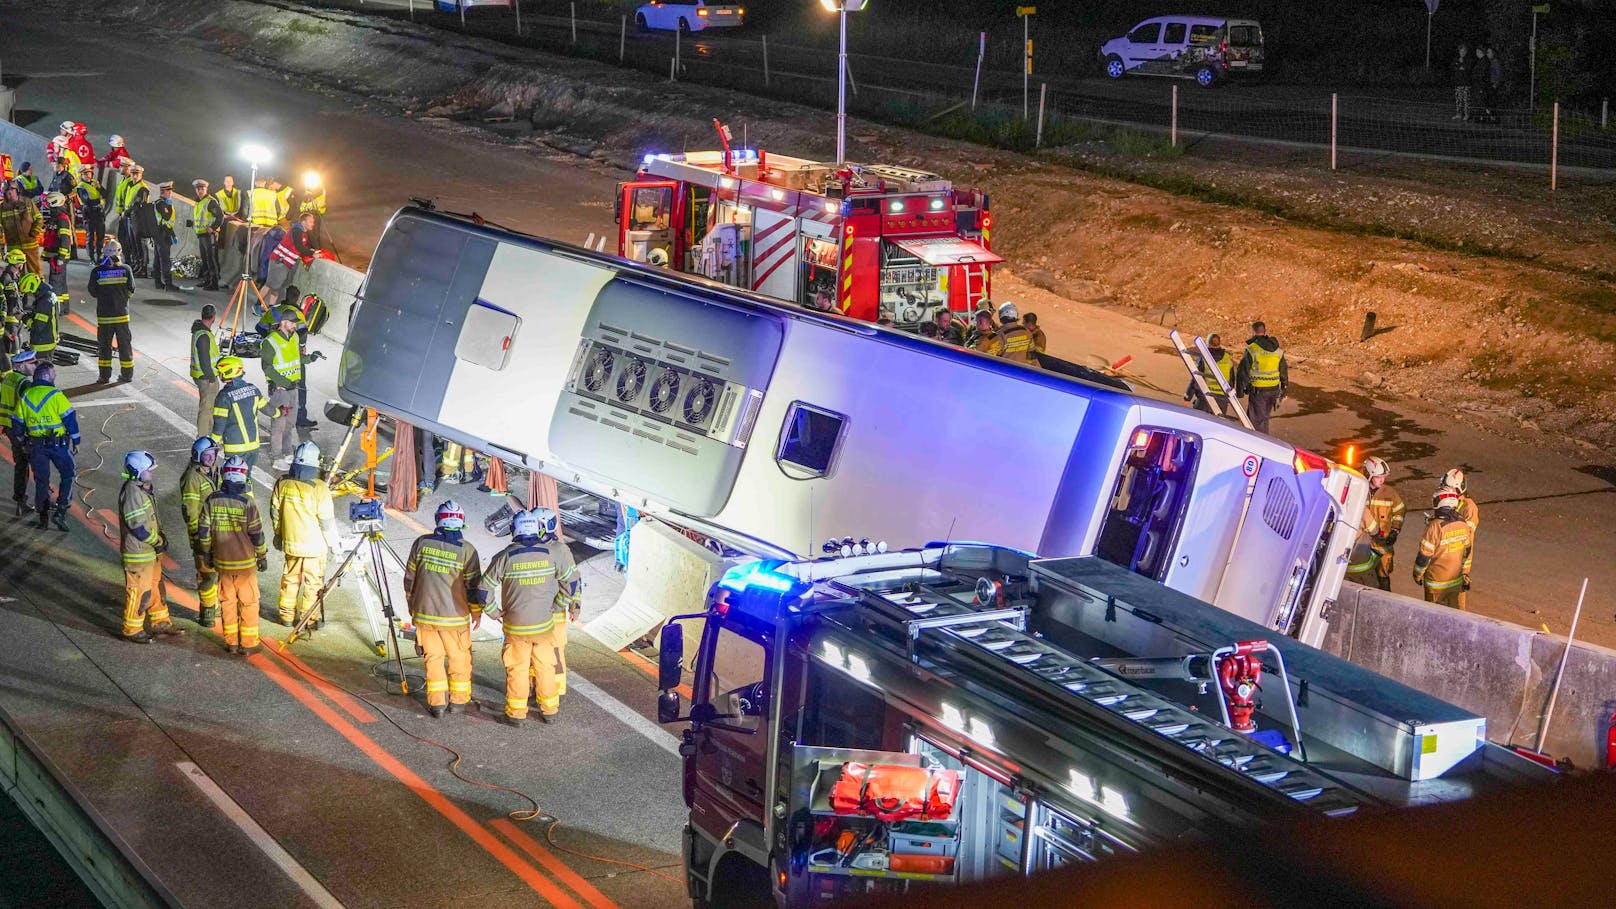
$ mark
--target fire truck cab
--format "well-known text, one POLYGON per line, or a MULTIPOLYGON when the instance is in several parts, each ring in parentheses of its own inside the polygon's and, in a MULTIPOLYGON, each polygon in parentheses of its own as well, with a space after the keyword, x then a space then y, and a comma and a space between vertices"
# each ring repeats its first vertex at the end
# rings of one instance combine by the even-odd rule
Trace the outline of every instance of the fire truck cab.
POLYGON ((766 153, 758 149, 727 147, 719 151, 645 155, 637 180, 620 184, 616 204, 620 256, 715 280, 815 309, 911 327, 932 319, 940 308, 965 313, 988 304, 992 265, 1004 260, 990 251, 991 219, 985 194, 956 186, 935 174, 885 165, 836 165, 766 153))
POLYGON ((712 590, 706 613, 676 617, 662 630, 658 720, 683 723, 684 795, 690 811, 684 842, 690 895, 697 906, 804 906, 1048 869, 1204 837, 1236 834, 1250 824, 1308 816, 1320 818, 1466 798, 1508 783, 1553 778, 1547 770, 1486 741, 1484 719, 1093 557, 1032 561, 1024 553, 987 544, 931 544, 923 549, 805 562, 738 563, 712 590), (679 687, 688 678, 693 696, 685 714, 679 687), (686 625, 698 642, 686 660, 686 625))

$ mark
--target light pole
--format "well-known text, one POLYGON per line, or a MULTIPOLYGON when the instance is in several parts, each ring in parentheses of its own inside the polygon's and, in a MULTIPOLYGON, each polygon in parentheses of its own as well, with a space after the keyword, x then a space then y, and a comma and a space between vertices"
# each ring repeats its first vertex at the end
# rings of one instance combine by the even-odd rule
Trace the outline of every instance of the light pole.
POLYGON ((248 239, 241 278, 244 284, 251 280, 252 266, 253 209, 255 201, 256 175, 259 165, 270 160, 271 154, 265 147, 254 144, 249 144, 242 147, 240 154, 250 165, 250 175, 247 193, 247 219, 248 239))
POLYGON ((1023 78, 1023 120, 1027 119, 1029 115, 1029 84, 1033 61, 1032 44, 1030 37, 1030 18, 1036 14, 1036 7, 1030 6, 1024 6, 1016 8, 1016 15, 1024 22, 1024 55, 1023 78))
POLYGON ((838 95, 837 111, 836 163, 839 166, 845 163, 845 136, 847 69, 847 13, 861 10, 866 6, 867 0, 820 0, 821 5, 828 11, 839 13, 838 95))

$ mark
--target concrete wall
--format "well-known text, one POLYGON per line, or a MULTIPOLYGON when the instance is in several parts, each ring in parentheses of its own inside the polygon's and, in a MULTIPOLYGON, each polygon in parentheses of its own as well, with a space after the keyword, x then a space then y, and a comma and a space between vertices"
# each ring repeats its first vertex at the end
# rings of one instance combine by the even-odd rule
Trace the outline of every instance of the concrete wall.
MULTIPOLYGON (((1487 717, 1490 740, 1535 747, 1537 731, 1567 638, 1349 583, 1344 585, 1323 648, 1386 676, 1487 717)), ((1616 704, 1616 651, 1577 642, 1572 648, 1543 750, 1552 756, 1570 759, 1581 768, 1603 766, 1605 739, 1616 704)))

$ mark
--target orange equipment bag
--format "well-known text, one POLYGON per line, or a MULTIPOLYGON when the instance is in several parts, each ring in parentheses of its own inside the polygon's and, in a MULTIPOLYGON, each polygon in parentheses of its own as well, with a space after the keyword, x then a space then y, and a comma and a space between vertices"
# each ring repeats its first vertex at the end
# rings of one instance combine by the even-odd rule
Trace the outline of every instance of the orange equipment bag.
POLYGON ((893 765, 867 765, 856 761, 843 764, 841 777, 831 790, 830 801, 834 813, 845 815, 868 815, 884 822, 915 819, 945 820, 952 816, 959 785, 959 771, 926 769, 893 765))

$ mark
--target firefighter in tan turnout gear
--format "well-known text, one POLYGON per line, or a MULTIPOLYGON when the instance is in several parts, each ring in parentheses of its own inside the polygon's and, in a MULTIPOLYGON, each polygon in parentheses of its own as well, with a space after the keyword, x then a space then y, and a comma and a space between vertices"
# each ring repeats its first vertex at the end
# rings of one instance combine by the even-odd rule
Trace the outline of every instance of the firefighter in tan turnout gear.
POLYGON ((218 592, 218 576, 205 559, 198 537, 200 521, 204 503, 218 489, 216 470, 220 456, 219 446, 211 437, 202 436, 192 444, 191 459, 180 479, 181 511, 186 523, 188 536, 196 568, 199 605, 198 624, 210 629, 217 618, 218 592))
MULTIPOLYGON (((1467 473, 1461 468, 1453 468, 1444 474, 1438 494, 1444 489, 1454 491, 1459 496, 1459 503, 1456 509, 1460 517, 1470 527, 1472 551, 1474 549, 1479 525, 1479 508, 1475 500, 1468 495, 1467 473)), ((1470 587, 1468 577, 1470 572, 1468 566, 1465 571, 1466 579, 1458 595, 1458 609, 1467 610, 1467 594, 1470 587)))
POLYGON ((1007 302, 998 307, 998 316, 1000 324, 997 334, 996 356, 1016 362, 1028 363, 1033 361, 1034 338, 1033 333, 1020 323, 1020 313, 1014 303, 1007 302))
POLYGON ((1402 497, 1386 482, 1390 467, 1382 458, 1370 457, 1363 461, 1363 473, 1368 477, 1371 491, 1366 507, 1365 527, 1348 566, 1347 580, 1389 591, 1394 562, 1394 547, 1405 518, 1406 507, 1402 497))
POLYGON ((225 460, 221 473, 220 488, 207 497, 201 511, 198 531, 199 563, 205 563, 218 579, 219 599, 223 609, 222 631, 227 651, 237 654, 252 654, 259 649, 259 602, 258 572, 267 569, 267 551, 260 513, 254 499, 247 494, 250 469, 242 457, 234 455, 225 460))
POLYGON ((1464 610, 1461 595, 1469 583, 1473 541, 1472 529, 1459 513, 1461 498, 1457 491, 1444 487, 1434 497, 1435 510, 1428 523, 1414 567, 1414 579, 1424 587, 1425 601, 1464 610))
POLYGON ((148 451, 136 450, 126 454, 123 472, 124 482, 119 495, 120 550, 125 576, 125 600, 121 632, 126 640, 139 643, 150 643, 155 635, 171 635, 181 633, 170 620, 169 609, 162 592, 161 555, 166 552, 168 544, 159 524, 156 501, 152 489, 152 474, 157 463, 148 451))
POLYGON ((416 540, 406 561, 404 583, 406 596, 417 637, 417 651, 425 660, 427 701, 430 715, 437 718, 470 702, 472 661, 470 630, 481 622, 480 584, 480 560, 473 546, 463 539, 464 511, 451 499, 440 504, 435 514, 435 531, 416 540))
POLYGON ((558 712, 560 700, 559 684, 565 677, 565 624, 579 616, 579 581, 577 567, 566 545, 556 536, 560 521, 552 509, 541 507, 517 513, 513 519, 513 542, 490 560, 479 586, 484 604, 498 603, 498 617, 504 628, 505 638, 501 659, 506 672, 506 700, 502 722, 519 727, 527 714, 531 678, 543 723, 558 712))
MULTIPOLYGON (((320 450, 313 442, 304 442, 297 447, 288 473, 276 482, 271 498, 271 518, 275 548, 284 554, 284 569, 277 606, 279 622, 290 627, 298 624, 313 606, 323 584, 327 554, 337 547, 339 536, 335 522, 333 500, 327 482, 319 476, 320 450)), ((315 616, 310 628, 319 628, 321 616, 315 616)))

